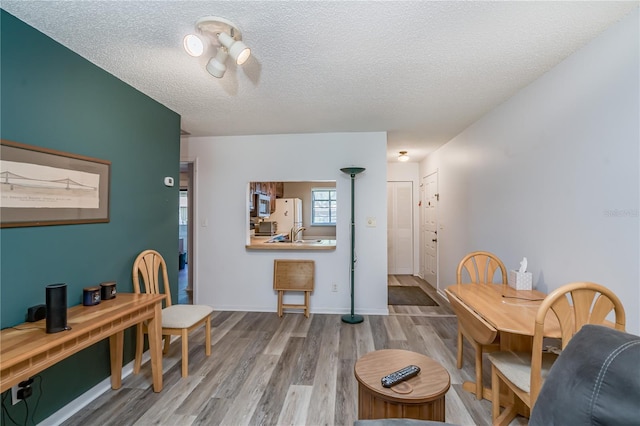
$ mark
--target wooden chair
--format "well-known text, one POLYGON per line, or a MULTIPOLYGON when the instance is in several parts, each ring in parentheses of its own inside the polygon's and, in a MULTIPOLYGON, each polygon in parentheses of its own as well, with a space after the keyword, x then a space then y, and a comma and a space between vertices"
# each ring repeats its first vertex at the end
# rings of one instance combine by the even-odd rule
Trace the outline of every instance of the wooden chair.
POLYGON ((488 355, 492 365, 492 410, 493 424, 507 424, 516 417, 515 400, 508 403, 504 412, 500 413, 500 384, 504 383, 528 408, 533 408, 543 383, 557 355, 543 351, 543 340, 545 320, 549 311, 553 312, 560 323, 562 346, 563 350, 575 333, 585 324, 607 324, 606 318, 612 310, 615 315, 615 328, 624 332, 625 326, 625 312, 622 304, 616 295, 606 287, 590 282, 578 282, 568 284, 557 289, 548 295, 537 310, 532 349, 531 353, 497 352, 488 355))
MULTIPOLYGON (((165 340, 163 354, 168 352, 172 335, 182 336, 182 377, 188 377, 188 334, 200 326, 205 325, 205 352, 208 357, 211 353, 211 315, 214 309, 205 305, 172 305, 166 264, 162 256, 156 250, 145 250, 138 255, 133 264, 133 281, 135 293, 141 293, 140 282, 141 277, 144 285, 144 292, 148 294, 165 294, 165 307, 162 311, 162 334, 165 340)), ((134 368, 136 374, 140 371, 143 349, 144 335, 147 331, 145 324, 138 324, 137 328, 136 349, 134 368)))
POLYGON ((501 272, 502 284, 507 285, 507 271, 502 261, 492 253, 484 251, 476 251, 468 254, 460 261, 457 268, 456 279, 458 284, 463 283, 462 276, 463 270, 466 270, 469 275, 471 283, 493 283, 494 276, 498 268, 501 272))
MULTIPOLYGON (((475 350, 476 390, 476 399, 483 399, 483 394, 482 374, 483 370, 483 353, 499 350, 499 335, 496 329, 473 312, 468 310, 466 306, 449 293, 447 293, 453 310, 458 319, 457 352, 457 368, 462 368, 463 362, 463 335, 471 344, 475 350), (451 297, 455 298, 453 302, 451 297)), ((463 283, 463 271, 467 271, 471 283, 492 283, 498 269, 500 270, 503 285, 507 285, 507 273, 506 268, 501 260, 493 254, 485 251, 476 251, 468 254, 461 260, 457 268, 456 277, 458 285, 463 283)))

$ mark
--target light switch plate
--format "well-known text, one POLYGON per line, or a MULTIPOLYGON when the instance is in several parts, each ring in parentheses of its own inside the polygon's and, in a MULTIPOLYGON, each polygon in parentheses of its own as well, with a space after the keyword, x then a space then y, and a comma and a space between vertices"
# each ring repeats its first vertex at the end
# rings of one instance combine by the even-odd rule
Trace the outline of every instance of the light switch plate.
POLYGON ((367 227, 376 227, 377 225, 376 218, 374 217, 367 217, 367 219, 366 223, 367 227))
POLYGON ((167 187, 171 187, 174 186, 174 181, 173 177, 165 177, 164 179, 164 183, 167 187))

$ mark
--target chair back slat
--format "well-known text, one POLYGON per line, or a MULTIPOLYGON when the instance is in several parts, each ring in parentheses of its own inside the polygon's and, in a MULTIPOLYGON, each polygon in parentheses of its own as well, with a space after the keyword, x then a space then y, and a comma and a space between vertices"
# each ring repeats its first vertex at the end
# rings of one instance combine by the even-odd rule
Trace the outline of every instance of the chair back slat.
POLYGON ((576 331, 583 325, 589 323, 589 317, 592 305, 597 293, 593 290, 589 289, 581 289, 570 292, 570 297, 573 301, 573 306, 576 325, 575 327, 576 331))
POLYGON ((560 325, 561 335, 561 340, 563 347, 573 335, 575 328, 575 318, 573 310, 568 298, 564 297, 558 299, 549 307, 557 318, 560 325))
POLYGON ((476 251, 468 254, 461 260, 458 266, 456 275, 458 284, 463 283, 462 273, 466 270, 470 278, 470 283, 492 283, 495 275, 498 269, 500 270, 500 283, 507 285, 507 274, 506 269, 502 261, 492 253, 484 251, 476 251))
POLYGON ((151 294, 160 294, 164 293, 166 296, 165 300, 166 306, 171 306, 171 298, 166 263, 160 253, 154 250, 145 250, 139 254, 134 262, 132 272, 134 292, 141 293, 140 279, 142 279, 142 283, 144 287, 144 293, 151 294))
POLYGON ((613 302, 609 298, 599 295, 594 303, 588 323, 591 324, 601 324, 605 322, 606 318, 609 314, 614 308, 613 302))

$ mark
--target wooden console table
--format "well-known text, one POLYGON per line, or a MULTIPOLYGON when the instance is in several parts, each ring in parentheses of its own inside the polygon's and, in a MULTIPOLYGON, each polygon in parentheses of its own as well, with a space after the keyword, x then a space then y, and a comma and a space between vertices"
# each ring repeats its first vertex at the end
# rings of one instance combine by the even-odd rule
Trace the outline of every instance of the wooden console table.
POLYGON ((113 389, 120 389, 122 377, 124 330, 143 321, 148 321, 153 387, 154 392, 160 392, 163 386, 162 375, 161 312, 164 295, 118 293, 114 299, 103 301, 97 305, 91 306, 78 305, 68 309, 67 324, 71 329, 60 332, 47 334, 45 330, 46 320, 22 324, 0 331, 0 393, 89 346, 108 337, 110 345, 111 384, 113 389))

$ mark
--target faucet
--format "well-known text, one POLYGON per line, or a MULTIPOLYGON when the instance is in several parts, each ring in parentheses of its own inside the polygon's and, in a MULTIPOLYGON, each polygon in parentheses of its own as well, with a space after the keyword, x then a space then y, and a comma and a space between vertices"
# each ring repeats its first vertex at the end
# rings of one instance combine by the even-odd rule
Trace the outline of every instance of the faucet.
POLYGON ((306 230, 306 228, 301 226, 302 227, 297 227, 295 226, 291 228, 290 233, 290 241, 293 243, 297 237, 297 236, 301 231, 306 230))

